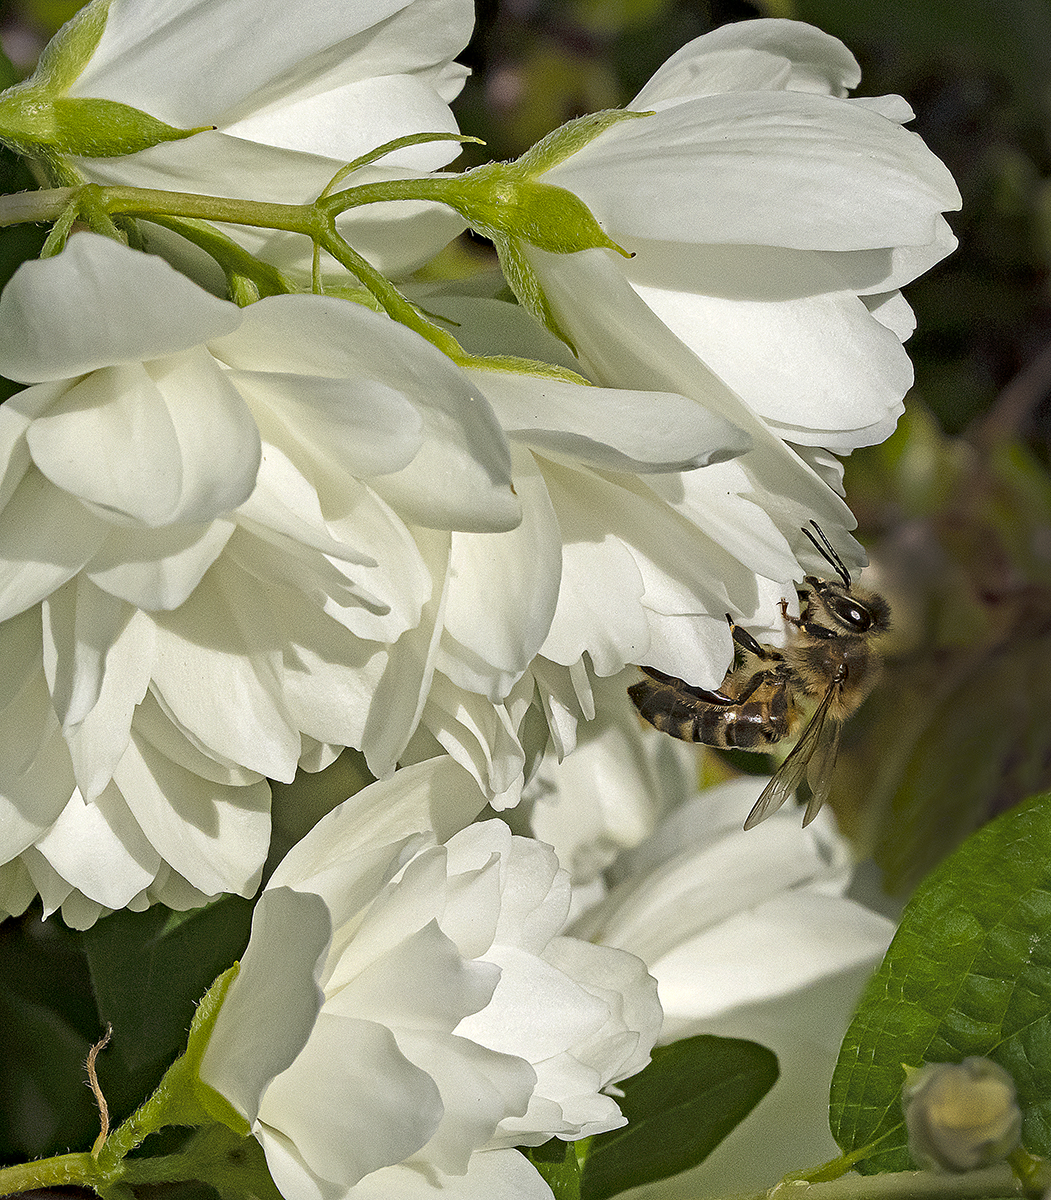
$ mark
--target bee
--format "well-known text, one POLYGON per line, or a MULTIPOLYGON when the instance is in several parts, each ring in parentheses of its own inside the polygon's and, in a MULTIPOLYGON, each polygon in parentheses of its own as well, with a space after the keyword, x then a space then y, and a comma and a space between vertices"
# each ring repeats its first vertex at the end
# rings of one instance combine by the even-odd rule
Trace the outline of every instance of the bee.
POLYGON ((798 589, 800 617, 789 616, 787 599, 779 603, 790 632, 784 650, 762 644, 727 617, 740 662, 729 671, 718 691, 696 687, 650 667, 641 667, 647 677, 627 690, 640 715, 658 729, 680 739, 720 747, 762 751, 800 730, 806 701, 818 698, 817 706, 798 741, 765 788, 743 825, 749 830, 781 807, 806 776, 812 790, 802 825, 812 822, 828 796, 843 722, 859 707, 878 679, 881 663, 873 644, 890 626, 890 607, 881 595, 852 588, 849 571, 816 522, 809 522, 813 529, 802 530, 839 578, 823 579, 808 575, 798 589))

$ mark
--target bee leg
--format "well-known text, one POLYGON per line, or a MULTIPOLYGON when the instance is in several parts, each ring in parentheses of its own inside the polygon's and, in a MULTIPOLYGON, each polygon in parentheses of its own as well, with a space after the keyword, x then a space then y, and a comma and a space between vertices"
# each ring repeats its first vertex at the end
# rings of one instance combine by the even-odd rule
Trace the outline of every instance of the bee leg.
MULTIPOLYGON (((778 662, 775 666, 762 670, 757 671, 751 677, 742 691, 732 702, 736 705, 744 705, 762 687, 773 684, 780 692, 794 675, 787 669, 784 663, 778 662)), ((776 741, 786 733, 787 729, 778 733, 776 741)))
POLYGON ((780 660, 782 656, 777 652, 758 643, 754 637, 734 622, 730 614, 726 614, 734 642, 741 647, 762 661, 775 660, 780 660))
MULTIPOLYGON (((789 600, 782 598, 779 602, 782 617, 785 622, 799 628, 803 628, 803 617, 794 617, 788 611, 789 600)), ((804 593, 800 593, 800 597, 801 601, 808 599, 808 594, 804 593)))
POLYGON ((736 703, 734 699, 717 690, 705 689, 688 684, 655 668, 647 666, 639 666, 641 671, 657 681, 674 687, 706 703, 723 706, 727 706, 736 703))

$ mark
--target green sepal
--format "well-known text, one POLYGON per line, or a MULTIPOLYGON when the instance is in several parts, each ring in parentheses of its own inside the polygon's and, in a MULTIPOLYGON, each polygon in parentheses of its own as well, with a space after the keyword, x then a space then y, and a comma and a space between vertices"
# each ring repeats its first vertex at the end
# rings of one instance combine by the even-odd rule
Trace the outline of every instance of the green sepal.
POLYGON ((534 314, 553 334, 561 339, 575 353, 575 348, 569 337, 560 326, 548 302, 540 282, 517 241, 505 235, 493 236, 493 242, 503 274, 520 304, 534 314))
POLYGON ((184 1060, 193 1084, 195 1098, 200 1106, 214 1121, 227 1127, 243 1138, 250 1133, 250 1124, 230 1103, 225 1097, 200 1079, 199 1068, 228 989, 239 972, 240 963, 236 963, 216 979, 198 1005, 190 1030, 184 1060))
POLYGON ((27 86, 53 97, 63 95, 81 74, 93 55, 101 39, 108 17, 111 0, 91 0, 57 31, 42 51, 35 72, 26 82, 27 86))
POLYGON ((576 152, 611 125, 624 119, 648 115, 609 109, 568 123, 547 136, 514 163, 487 163, 444 185, 439 199, 460 213, 475 231, 493 241, 505 277, 520 303, 538 317, 551 331, 573 349, 572 342, 560 325, 522 248, 525 243, 550 253, 570 254, 594 248, 609 249, 629 258, 631 254, 609 238, 585 203, 571 191, 537 178, 545 171, 576 152))
POLYGON ((166 141, 180 140, 214 128, 207 126, 186 130, 177 129, 137 109, 116 101, 93 98, 53 97, 42 88, 26 85, 11 89, 0 98, 0 142, 25 155, 58 155, 98 158, 127 156, 166 141))
POLYGON ((568 368, 536 360, 510 355, 484 356, 466 354, 456 359, 460 366, 469 369, 485 370, 510 373, 539 378, 553 379, 587 387, 594 386, 591 381, 568 368))
POLYGON ((589 114, 566 123, 543 137, 521 156, 513 165, 528 176, 536 176, 548 170, 580 150, 606 129, 622 120, 652 116, 652 112, 639 112, 617 109, 612 109, 589 114))

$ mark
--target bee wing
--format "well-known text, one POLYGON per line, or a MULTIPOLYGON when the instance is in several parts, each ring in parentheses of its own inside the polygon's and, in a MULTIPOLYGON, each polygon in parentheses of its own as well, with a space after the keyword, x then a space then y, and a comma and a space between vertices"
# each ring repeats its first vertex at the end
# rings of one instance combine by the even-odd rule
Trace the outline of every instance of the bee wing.
POLYGON ((807 772, 807 779, 811 789, 811 794, 802 823, 804 828, 812 822, 828 798, 831 789, 832 777, 838 752, 842 723, 834 718, 827 718, 819 732, 818 743, 808 765, 807 772))
MULTIPOLYGON (((764 789, 743 825, 745 830, 751 829, 779 809, 795 791, 806 775, 811 760, 820 749, 823 760, 829 751, 834 755, 838 745, 839 721, 829 720, 829 711, 839 684, 834 683, 829 686, 808 725, 792 750, 764 789), (826 741, 831 737, 831 745, 826 741)), ((827 795, 827 787, 822 783, 808 807, 804 825, 813 819, 827 795)))

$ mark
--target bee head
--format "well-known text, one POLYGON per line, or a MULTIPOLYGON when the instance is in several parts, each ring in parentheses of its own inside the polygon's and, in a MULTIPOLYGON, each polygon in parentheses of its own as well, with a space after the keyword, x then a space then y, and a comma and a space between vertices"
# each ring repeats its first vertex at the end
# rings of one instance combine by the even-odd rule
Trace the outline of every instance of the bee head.
MULTIPOLYGON (((827 636, 837 636, 841 633, 856 634, 879 633, 890 627, 890 609, 883 597, 875 593, 855 591, 838 581, 821 580, 809 575, 804 581, 810 590, 810 597, 838 629, 828 631, 827 636)), ((815 632, 812 621, 807 620, 807 629, 815 632)))

